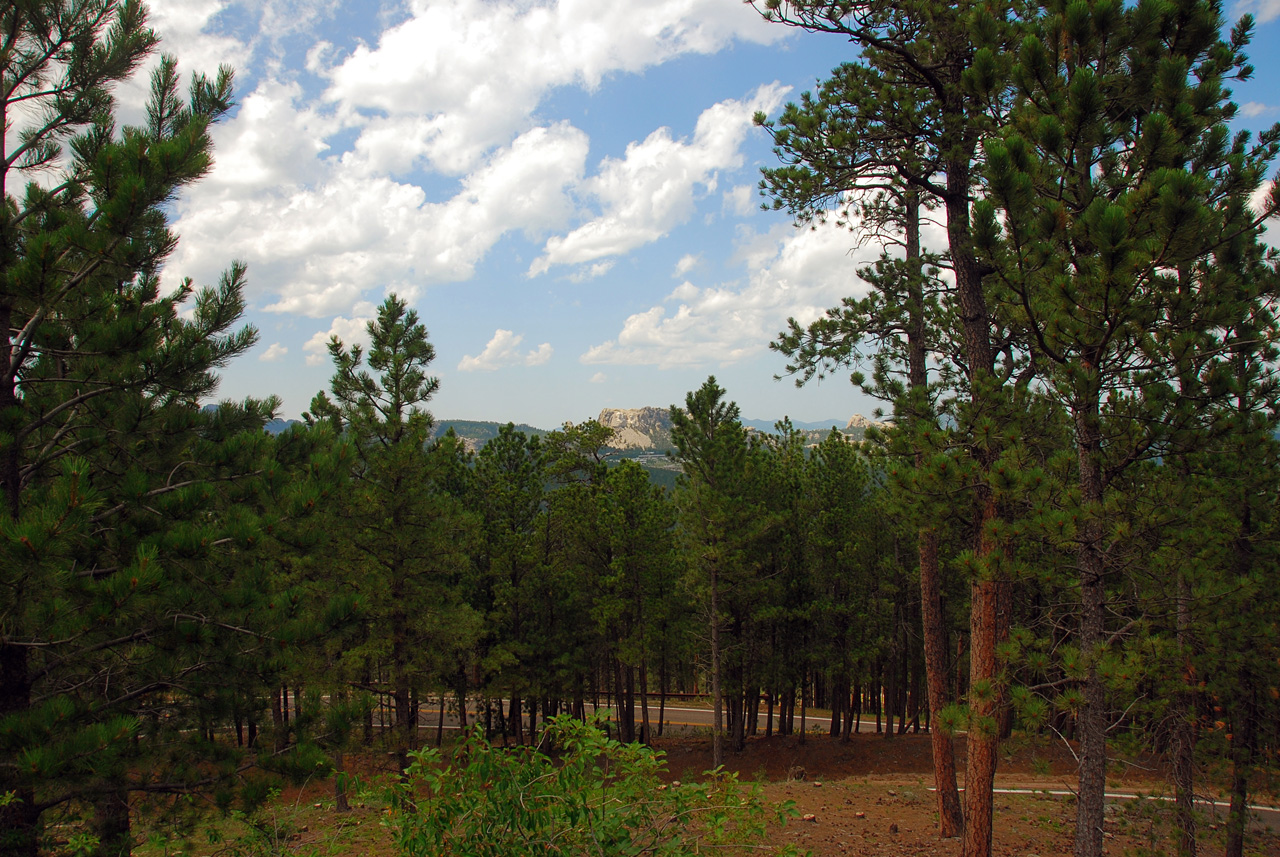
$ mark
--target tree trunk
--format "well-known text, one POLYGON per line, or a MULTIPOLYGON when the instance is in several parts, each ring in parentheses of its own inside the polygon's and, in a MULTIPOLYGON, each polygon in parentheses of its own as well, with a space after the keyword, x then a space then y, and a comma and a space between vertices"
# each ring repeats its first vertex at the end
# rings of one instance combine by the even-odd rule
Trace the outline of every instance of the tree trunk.
MULTIPOLYGON (((955 290, 961 317, 972 407, 979 411, 996 395, 990 321, 980 270, 974 251, 969 207, 973 156, 978 140, 968 120, 966 97, 957 91, 940 91, 944 131, 953 146, 944 165, 946 226, 955 280, 955 290)), ((998 665, 995 646, 1003 632, 997 581, 984 578, 973 585, 971 602, 970 721, 992 718, 999 712, 998 665), (975 695, 975 683, 987 689, 975 695)), ((965 826, 961 857, 990 857, 992 844, 993 785, 996 767, 998 738, 996 728, 975 730, 971 722, 967 742, 965 826)), ((982 447, 975 442, 970 451, 979 468, 976 502, 975 553, 980 564, 996 551, 989 539, 988 526, 997 517, 997 508, 985 478, 999 453, 995 440, 982 447)))
POLYGON ((660 738, 663 734, 665 719, 665 704, 667 700, 668 686, 668 676, 665 653, 661 660, 659 713, 657 734, 660 738))
POLYGON ((839 737, 842 733, 842 713, 841 681, 837 678, 832 680, 831 719, 829 729, 829 733, 831 737, 839 737))
POLYGON ((897 633, 895 629, 889 655, 884 658, 883 665, 884 684, 883 705, 885 712, 885 728, 884 737, 891 738, 895 735, 894 722, 897 705, 898 688, 897 663, 897 648, 898 642, 897 633))
POLYGON ((276 687, 272 693, 272 713, 274 748, 277 753, 283 752, 287 748, 288 740, 287 728, 282 700, 283 687, 276 687))
POLYGON ((512 693, 507 719, 511 722, 511 736, 516 739, 516 747, 525 742, 525 720, 524 709, 518 693, 512 693))
POLYGON ((1237 706, 1237 712, 1232 719, 1236 730, 1231 736, 1232 785, 1231 792, 1231 805, 1226 827, 1225 857, 1243 857, 1245 836, 1249 815, 1248 803, 1249 783, 1253 762, 1254 746, 1256 739, 1256 722, 1255 707, 1251 688, 1237 706))
POLYGON ((863 711, 862 683, 860 677, 854 679, 854 685, 853 696, 854 702, 853 721, 853 730, 854 734, 860 734, 860 728, 863 711))
MULTIPOLYGON (((410 657, 408 619, 407 614, 396 610, 390 617, 391 641, 391 674, 393 709, 394 749, 398 771, 403 772, 408 766, 408 752, 413 742, 414 730, 411 701, 411 684, 409 674, 410 657)), ((399 601, 404 597, 393 585, 392 598, 399 601)))
POLYGON ((458 718, 460 731, 465 732, 469 729, 469 724, 467 706, 467 697, 465 676, 463 676, 456 690, 456 697, 458 708, 458 718))
MULTIPOLYGON (((905 734, 907 727, 908 693, 909 682, 908 643, 905 618, 899 625, 898 658, 898 665, 896 670, 897 684, 897 696, 895 700, 899 725, 898 734, 905 734)), ((905 610, 900 615, 905 616, 905 610)))
POLYGON ((640 740, 643 744, 650 745, 652 737, 649 710, 647 675, 647 663, 642 662, 639 670, 640 674, 640 696, 641 722, 640 740))
POLYGON ((950 732, 935 725, 937 714, 951 702, 948 692, 946 639, 942 606, 937 532, 930 529, 922 529, 919 534, 919 568, 921 591, 922 617, 932 756, 941 836, 947 838, 961 836, 964 824, 958 791, 954 744, 950 732))
POLYGON ((713 568, 710 575, 711 640, 713 715, 713 768, 719 768, 724 764, 723 747, 723 702, 721 682, 720 619, 719 615, 718 572, 713 568))
POLYGON ((347 783, 345 764, 345 754, 339 749, 334 751, 334 780, 335 810, 339 813, 345 813, 351 810, 348 800, 346 787, 347 783))
POLYGON ((908 690, 906 701, 906 718, 909 722, 912 734, 918 734, 920 730, 921 709, 920 698, 920 664, 913 659, 909 669, 910 678, 907 684, 908 690))
POLYGON ((96 857, 129 857, 133 845, 130 823, 130 815, 127 789, 121 787, 114 787, 96 796, 93 801, 94 825, 98 843, 94 853, 96 857))
MULTIPOLYGON (((5 767, 0 766, 0 794, 12 793, 15 799, 7 804, 0 804, 0 854, 22 857, 36 857, 38 852, 40 809, 34 805, 34 789, 17 784, 5 767)), ((26 710, 30 707, 31 683, 27 651, 19 646, 0 644, 0 716, 26 710)))
POLYGON ((996 646, 997 583, 989 579, 973 583, 972 592, 969 710, 965 804, 965 856, 989 857, 992 845, 993 802, 992 798, 997 761, 998 735, 998 702, 996 646))
MULTIPOLYGON (((373 707, 371 706, 364 712, 363 723, 363 743, 366 748, 372 745, 373 725, 373 707)), ((372 684, 372 676, 367 664, 361 675, 362 684, 367 688, 372 684)))
POLYGON ((1179 695, 1175 722, 1171 738, 1173 754, 1173 778, 1175 790, 1175 809, 1179 834, 1179 857, 1196 857, 1197 851, 1194 791, 1195 701, 1190 687, 1195 678, 1191 659, 1191 587, 1186 575, 1180 572, 1178 576, 1177 617, 1177 639, 1183 659, 1183 688, 1179 695))
POLYGON ((807 676, 803 676, 801 681, 800 690, 800 726, 799 741, 802 745, 806 740, 807 695, 806 680, 807 676))
POLYGON ((627 683, 624 679, 624 667, 616 654, 613 660, 613 675, 615 710, 615 716, 618 733, 618 740, 624 743, 630 743, 635 740, 634 727, 634 713, 627 695, 627 683))
POLYGON ((1083 522, 1079 529, 1078 559, 1080 583, 1079 647, 1085 663, 1083 702, 1078 718, 1079 752, 1079 780, 1074 857, 1101 857, 1103 850, 1107 714, 1105 685, 1097 667, 1105 643, 1106 599, 1104 579, 1103 528, 1099 518, 1103 496, 1098 404, 1095 400, 1076 410, 1075 421, 1083 522))
POLYGON ((883 677, 881 660, 877 658, 875 668, 868 691, 875 694, 869 701, 873 706, 876 718, 876 734, 881 734, 883 726, 882 716, 883 712, 883 704, 882 681, 883 677))

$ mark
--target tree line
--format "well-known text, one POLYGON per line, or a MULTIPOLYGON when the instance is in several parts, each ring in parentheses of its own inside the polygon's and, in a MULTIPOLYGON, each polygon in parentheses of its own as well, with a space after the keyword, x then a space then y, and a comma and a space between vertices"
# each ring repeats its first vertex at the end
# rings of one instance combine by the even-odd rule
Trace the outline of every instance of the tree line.
POLYGON ((793 322, 773 344, 800 383, 853 366, 853 381, 887 402, 894 422, 857 445, 835 433, 812 448, 784 422, 775 435, 750 434, 714 377, 671 409, 680 479, 672 493, 653 486, 638 464, 607 462, 609 430, 589 421, 537 439, 508 426, 474 455, 453 435, 431 438, 432 348, 417 314, 393 295, 379 307, 367 349, 332 341, 333 378, 299 427, 273 439, 261 430, 279 402, 250 400, 203 407, 223 366, 257 341, 241 323, 245 269, 235 264, 216 286, 162 288, 160 269, 174 245, 166 206, 211 165, 209 128, 232 108, 230 69, 181 87, 174 59, 159 62, 142 126, 117 128, 110 94, 156 47, 139 2, 31 0, 0 9, 0 101, 21 126, 4 140, 0 310, 7 342, 0 395, 0 851, 37 855, 45 827, 68 814, 92 819, 97 854, 128 854, 136 815, 182 816, 197 793, 221 808, 262 798, 272 772, 343 770, 347 751, 377 741, 406 762, 428 731, 419 714, 429 698, 479 716, 491 738, 528 744, 548 717, 608 704, 621 739, 647 741, 660 732, 668 693, 697 690, 713 697, 715 763, 756 733, 805 734, 810 706, 830 709, 829 736, 844 741, 872 714, 885 735, 929 727, 943 836, 960 836, 967 857, 988 855, 998 742, 1014 730, 1072 743, 1080 759, 1076 854, 1101 855, 1105 766, 1115 744, 1164 756, 1177 797, 1180 854, 1197 852, 1194 797, 1208 766, 1225 766, 1232 795, 1227 854, 1242 854, 1249 789, 1276 759, 1280 698, 1276 544, 1276 259, 1261 230, 1280 200, 1264 183, 1280 146, 1280 130, 1232 135, 1229 80, 1247 77, 1248 18, 1224 36, 1219 6, 1199 0, 1022 4, 766 1, 766 18, 850 39, 859 54, 777 118, 759 117, 784 163, 764 172, 763 194, 802 221, 835 218, 898 245, 862 275, 870 289, 809 324, 793 322), (929 217, 945 224, 947 247, 922 246, 929 217), (964 803, 957 789, 956 732, 967 744, 964 803))

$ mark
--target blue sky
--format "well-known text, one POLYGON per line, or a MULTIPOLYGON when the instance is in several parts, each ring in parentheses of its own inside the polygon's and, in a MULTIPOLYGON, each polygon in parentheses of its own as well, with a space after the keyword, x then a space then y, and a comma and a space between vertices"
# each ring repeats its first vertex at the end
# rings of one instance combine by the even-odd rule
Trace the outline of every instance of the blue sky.
MULTIPOLYGON (((438 418, 516 421, 548 428, 594 416, 604 407, 667 406, 714 373, 748 418, 844 419, 876 408, 840 376, 798 391, 789 380, 774 381, 784 362, 766 347, 790 315, 806 320, 861 288, 855 270, 880 252, 846 231, 796 229, 784 214, 759 212, 758 169, 776 163, 765 135, 750 122, 756 109, 772 114, 852 55, 846 42, 767 24, 738 0, 418 0, 404 4, 329 0, 156 0, 151 21, 184 70, 213 71, 222 62, 236 68, 239 107, 216 131, 216 168, 177 201, 175 227, 182 240, 165 273, 211 284, 234 258, 249 263, 248 320, 260 330, 261 343, 224 372, 221 397, 279 395, 284 416, 297 417, 332 375, 324 344, 335 334, 348 343, 364 340, 364 324, 389 291, 408 299, 429 329, 442 387, 429 406, 438 418)), ((1257 130, 1280 120, 1280 0, 1251 0, 1228 10, 1256 14, 1255 80, 1236 89, 1241 127, 1257 130)), ((142 100, 140 81, 119 92, 126 121, 142 100)))

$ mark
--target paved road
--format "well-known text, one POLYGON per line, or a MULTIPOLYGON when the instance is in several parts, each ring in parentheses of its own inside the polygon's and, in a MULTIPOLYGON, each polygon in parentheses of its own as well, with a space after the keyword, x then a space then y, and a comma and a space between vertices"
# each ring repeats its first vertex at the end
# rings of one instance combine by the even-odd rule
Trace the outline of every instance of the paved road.
MULTIPOLYGON (((678 707, 668 705, 664 710, 663 720, 666 726, 687 729, 700 727, 709 728, 713 721, 713 714, 709 709, 678 707)), ((429 708, 424 707, 421 712, 420 730, 432 730, 436 728, 439 715, 439 707, 429 708)), ((458 729, 458 722, 454 711, 446 711, 445 729, 458 729)), ((658 717, 658 706, 650 706, 650 722, 656 729, 658 717)), ((468 712, 468 722, 473 723, 483 718, 483 712, 468 712)), ((641 721, 641 713, 638 707, 635 712, 635 720, 638 726, 641 721)), ((612 710, 602 706, 598 711, 603 715, 612 710)))
MULTIPOLYGON (((664 710, 664 726, 673 728, 677 731, 698 728, 711 728, 713 721, 713 713, 710 709, 667 705, 664 710)), ((440 711, 438 707, 422 708, 419 730, 435 730, 440 711)), ((815 725, 821 725, 824 730, 829 726, 830 716, 829 712, 820 712, 820 716, 812 716, 807 719, 807 725, 811 728, 815 725)), ((456 716, 451 712, 446 712, 445 729, 458 729, 456 716)), ((659 710, 657 704, 651 704, 649 710, 651 725, 656 729, 659 710)), ((864 733, 875 728, 875 719, 861 719, 861 729, 864 733)), ((483 712, 469 712, 469 723, 474 723, 477 717, 483 718, 483 712)), ((641 712, 638 706, 635 710, 635 721, 638 727, 641 721, 641 712)), ((601 705, 599 711, 603 714, 612 710, 601 705)), ((762 713, 760 729, 763 730, 764 717, 762 713)), ((800 721, 797 715, 795 722, 797 729, 800 721)))

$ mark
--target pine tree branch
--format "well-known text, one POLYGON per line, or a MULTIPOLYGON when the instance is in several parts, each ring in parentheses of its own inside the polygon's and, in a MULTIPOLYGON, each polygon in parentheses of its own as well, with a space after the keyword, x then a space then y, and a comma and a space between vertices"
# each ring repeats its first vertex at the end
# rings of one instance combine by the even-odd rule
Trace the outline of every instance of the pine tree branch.
MULTIPOLYGON (((265 471, 257 470, 240 474, 192 479, 150 490, 137 499, 156 497, 194 485, 231 482, 259 476, 265 471)), ((99 513, 90 519, 92 523, 97 524, 127 508, 130 504, 126 502, 122 502, 111 508, 99 513)), ((154 513, 160 515, 159 511, 154 513)))

